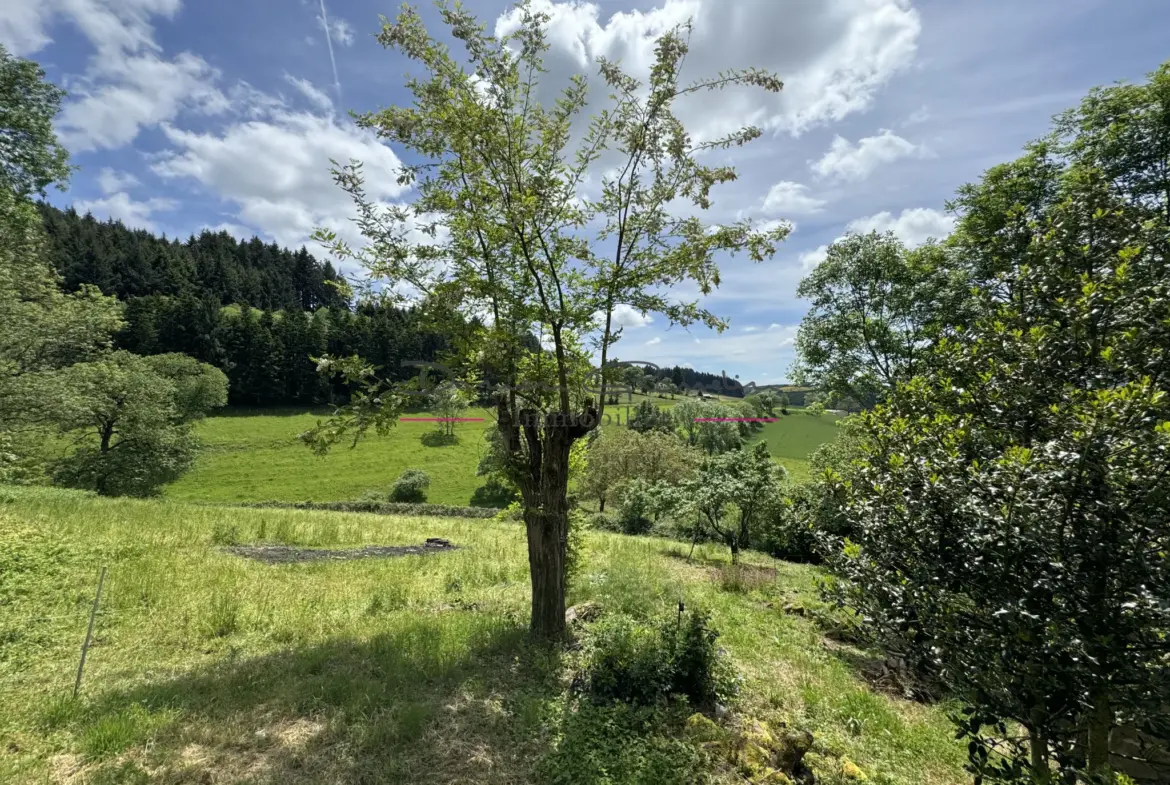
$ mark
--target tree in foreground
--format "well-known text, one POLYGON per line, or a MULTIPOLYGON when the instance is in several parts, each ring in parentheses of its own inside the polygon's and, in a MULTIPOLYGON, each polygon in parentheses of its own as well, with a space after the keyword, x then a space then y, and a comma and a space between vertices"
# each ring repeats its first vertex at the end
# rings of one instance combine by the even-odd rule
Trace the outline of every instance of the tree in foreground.
POLYGON ((52 120, 58 110, 62 92, 44 80, 44 72, 34 63, 12 57, 0 46, 0 326, 0 479, 14 480, 37 474, 38 468, 30 464, 38 443, 43 441, 43 421, 30 405, 40 403, 31 386, 34 378, 43 383, 45 376, 76 362, 94 358, 110 348, 113 334, 122 326, 120 306, 113 297, 103 297, 97 287, 84 287, 73 295, 61 292, 58 278, 44 258, 44 240, 40 217, 29 197, 54 182, 62 182, 68 174, 67 158, 52 130, 52 120))
MULTIPOLYGON (((517 30, 500 38, 486 36, 482 25, 459 6, 439 5, 441 17, 467 54, 462 62, 427 31, 417 11, 408 7, 382 29, 378 40, 418 63, 423 74, 407 81, 415 101, 363 116, 359 122, 405 150, 418 163, 403 167, 401 182, 417 185, 418 197, 411 207, 383 206, 366 195, 360 161, 336 169, 334 178, 354 199, 367 246, 356 251, 327 231, 318 236, 338 257, 357 260, 373 279, 407 287, 432 323, 444 326, 453 347, 448 364, 460 374, 474 369, 498 383, 492 392, 507 472, 520 491, 527 534, 532 593, 531 630, 537 637, 556 638, 563 635, 570 449, 597 425, 605 391, 596 402, 583 391, 590 365, 584 338, 600 326, 602 352, 618 337, 610 317, 618 304, 664 313, 671 322, 723 324, 693 303, 680 304, 656 293, 658 287, 692 279, 705 292, 718 282, 715 254, 745 250, 757 261, 771 255, 787 228, 755 232, 748 222, 710 228, 694 216, 677 217, 680 203, 708 208, 711 187, 734 178, 733 169, 700 163, 701 152, 743 144, 761 133, 752 127, 720 139, 695 141, 672 112, 675 101, 686 95, 735 85, 780 90, 777 78, 755 70, 731 72, 683 86, 679 72, 688 47, 682 29, 661 35, 648 82, 642 83, 608 61, 599 61, 600 75, 610 91, 610 107, 583 121, 589 87, 584 77, 574 77, 551 105, 541 102, 546 17, 524 4, 516 10, 517 30), (587 178, 600 174, 601 196, 591 200, 581 189, 587 178), (541 336, 544 349, 532 349, 529 337, 541 336)), ((323 362, 369 384, 352 405, 304 436, 320 450, 343 436, 393 426, 405 400, 396 390, 373 379, 372 368, 353 359, 323 362)), ((382 287, 383 297, 402 288, 382 287)))
POLYGON ((1099 89, 1058 121, 1056 131, 1017 161, 989 171, 981 183, 963 189, 955 205, 961 217, 953 244, 979 285, 977 321, 935 347, 925 373, 898 388, 886 404, 863 416, 862 458, 844 489, 854 532, 836 560, 847 600, 859 608, 885 643, 902 649, 966 703, 959 734, 968 738, 972 770, 980 779, 1010 782, 1112 782, 1111 734, 1121 725, 1170 739, 1170 436, 1170 280, 1166 276, 1170 228, 1170 172, 1163 163, 1170 146, 1170 68, 1165 66, 1146 84, 1099 89), (1009 732, 1016 723, 1027 731, 1023 740, 1009 732))

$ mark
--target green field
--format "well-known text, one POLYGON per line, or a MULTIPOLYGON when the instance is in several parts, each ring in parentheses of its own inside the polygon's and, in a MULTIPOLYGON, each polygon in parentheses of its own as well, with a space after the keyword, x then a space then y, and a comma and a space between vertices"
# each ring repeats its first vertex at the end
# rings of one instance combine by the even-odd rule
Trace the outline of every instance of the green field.
POLYGON ((800 481, 808 478, 808 458, 817 447, 836 438, 840 416, 826 413, 818 417, 810 416, 803 409, 791 408, 788 416, 782 416, 777 422, 764 424, 763 428, 750 442, 755 443, 762 441, 767 443, 769 452, 788 472, 791 478, 800 481))
MULTIPOLYGON (((605 711, 574 703, 569 693, 575 653, 551 654, 526 642, 527 567, 522 527, 494 522, 254 509, 95 497, 56 488, 0 488, 0 783, 125 783, 547 783, 537 772, 554 760, 561 783, 695 782, 701 778, 685 767, 701 759, 712 783, 746 782, 738 773, 708 759, 666 714, 647 725, 631 725, 624 705, 605 711), (268 542, 321 547, 417 543, 434 536, 448 538, 462 549, 428 556, 268 565, 224 552, 221 544, 268 542), (69 699, 99 566, 109 569, 80 699, 69 699)), ((569 597, 645 619, 673 611, 678 601, 710 610, 720 641, 744 679, 734 716, 809 729, 817 741, 808 759, 823 785, 868 781, 888 785, 951 785, 969 781, 960 768, 965 754, 941 708, 914 704, 871 690, 858 674, 866 653, 827 641, 815 617, 814 570, 748 553, 745 571, 729 573, 722 548, 700 548, 696 562, 685 563, 669 541, 590 532, 569 597), (810 609, 806 614, 785 613, 785 604, 810 609)))
MULTIPOLYGON (((400 423, 387 437, 373 435, 361 441, 355 449, 342 444, 322 459, 297 440, 296 435, 312 427, 324 414, 290 410, 265 413, 243 411, 208 418, 198 426, 198 433, 206 446, 193 469, 165 490, 166 496, 178 500, 239 502, 244 501, 327 501, 353 499, 370 489, 384 492, 405 468, 421 468, 430 473, 432 481, 427 500, 437 504, 466 505, 482 480, 474 472, 485 447, 484 432, 492 424, 494 412, 471 408, 464 416, 485 418, 483 423, 458 423, 459 444, 434 447, 423 444, 423 437, 435 429, 434 423, 400 423)), ((795 409, 777 423, 768 423, 756 438, 766 440, 772 455, 797 479, 805 477, 808 455, 822 443, 835 437, 835 417, 827 414, 817 419, 795 409)), ((626 419, 624 404, 607 407, 607 413, 626 419)), ((661 405, 673 405, 677 400, 648 398, 661 405)), ((408 416, 428 416, 424 412, 408 416)), ((643 398, 635 395, 634 404, 643 398)))

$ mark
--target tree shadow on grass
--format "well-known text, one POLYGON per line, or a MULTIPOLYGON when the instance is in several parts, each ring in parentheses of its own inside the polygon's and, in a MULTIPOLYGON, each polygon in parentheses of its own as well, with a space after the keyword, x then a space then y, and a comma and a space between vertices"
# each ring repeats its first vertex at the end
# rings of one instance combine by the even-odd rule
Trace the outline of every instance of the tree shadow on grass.
POLYGON ((424 446, 431 447, 453 446, 459 444, 459 439, 457 435, 453 434, 449 434, 442 431, 435 430, 424 432, 420 437, 420 441, 424 446))
POLYGON ((122 770, 130 759, 154 782, 375 783, 525 782, 528 770, 547 743, 542 732, 553 699, 561 690, 559 656, 528 643, 527 629, 502 618, 455 612, 462 618, 450 629, 433 618, 418 617, 390 632, 364 640, 342 639, 247 659, 228 659, 175 678, 106 693, 89 705, 77 722, 81 750, 93 754, 93 738, 131 715, 142 718, 142 733, 124 733, 126 751, 102 747, 106 762, 90 768, 90 779, 117 769, 119 780, 134 781, 122 770))

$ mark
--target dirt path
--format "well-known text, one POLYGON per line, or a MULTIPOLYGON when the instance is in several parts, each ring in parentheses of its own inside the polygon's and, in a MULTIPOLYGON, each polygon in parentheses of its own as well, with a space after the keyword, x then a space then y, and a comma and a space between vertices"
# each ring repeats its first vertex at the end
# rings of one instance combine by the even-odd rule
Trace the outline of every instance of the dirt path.
POLYGON ((366 546, 361 548, 341 549, 320 549, 274 545, 231 546, 221 549, 227 553, 256 560, 269 564, 286 564, 315 561, 341 561, 368 558, 387 558, 412 555, 430 555, 459 548, 443 538, 431 538, 421 545, 389 546, 366 546))

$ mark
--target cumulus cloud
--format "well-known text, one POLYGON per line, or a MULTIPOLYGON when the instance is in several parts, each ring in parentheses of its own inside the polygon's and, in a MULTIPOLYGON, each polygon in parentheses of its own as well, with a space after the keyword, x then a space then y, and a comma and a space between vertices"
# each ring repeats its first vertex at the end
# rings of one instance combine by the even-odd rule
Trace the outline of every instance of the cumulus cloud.
POLYGON ((322 112, 329 113, 333 111, 333 101, 327 94, 316 87, 310 82, 304 79, 294 77, 286 73, 283 78, 290 84, 307 100, 312 107, 322 112))
MULTIPOLYGON (((613 323, 616 327, 630 329, 634 329, 647 326, 653 322, 653 317, 649 314, 643 314, 627 304, 619 304, 615 306, 613 316, 613 323)), ((604 320, 604 314, 598 311, 597 317, 604 320)))
POLYGON ((821 212, 827 201, 809 195, 807 186, 791 181, 780 181, 771 186, 762 203, 761 210, 768 214, 783 213, 802 214, 821 212))
POLYGON ((214 114, 226 110, 230 104, 227 98, 214 84, 220 75, 199 56, 183 52, 172 60, 165 60, 153 54, 114 57, 91 67, 82 85, 71 92, 78 97, 64 105, 58 121, 63 143, 74 152, 118 148, 133 141, 141 130, 175 118, 184 111, 214 114))
MULTIPOLYGON (((586 72, 596 81, 596 57, 607 56, 644 80, 653 61, 654 38, 691 18, 695 22, 683 79, 705 78, 728 68, 760 67, 776 72, 786 83, 780 94, 766 94, 757 89, 704 93, 680 106, 680 114, 699 137, 710 138, 749 124, 796 134, 866 109, 889 78, 912 64, 921 27, 918 13, 904 0, 825 0, 813 3, 781 3, 750 0, 666 0, 661 6, 647 10, 618 11, 602 21, 612 6, 603 3, 536 0, 533 9, 550 15, 546 65, 554 81, 564 81, 570 73, 586 72)), ((520 12, 512 10, 497 19, 496 35, 516 30, 520 22, 520 12)))
POLYGON ((98 184, 103 194, 109 195, 118 192, 127 190, 140 184, 137 178, 131 174, 115 170, 109 167, 103 167, 100 172, 98 178, 98 184))
POLYGON ((181 0, 46 0, 0 3, 0 37, 16 54, 31 55, 51 42, 49 33, 52 22, 60 16, 69 20, 96 49, 83 76, 71 83, 70 96, 57 121, 63 143, 74 152, 118 147, 133 141, 142 128, 173 119, 183 112, 217 113, 229 108, 229 99, 214 85, 221 74, 200 57, 187 51, 167 60, 154 38, 154 18, 172 19, 179 10, 181 0))
POLYGON ((152 198, 145 201, 136 201, 123 191, 98 200, 74 202, 74 206, 79 213, 92 213, 99 217, 107 217, 114 220, 119 220, 130 227, 153 231, 157 228, 150 217, 156 212, 173 210, 178 206, 173 200, 162 198, 152 198))
POLYGON ((645 342, 645 346, 653 346, 661 343, 662 340, 661 337, 656 336, 645 342))
POLYGON ((925 150, 884 128, 877 136, 866 137, 854 144, 840 136, 835 137, 829 149, 820 159, 810 162, 810 168, 819 178, 834 178, 845 181, 855 181, 864 179, 880 166, 911 156, 924 154, 925 150))
POLYGON ((805 271, 811 270, 824 261, 827 256, 828 244, 821 245, 814 249, 800 254, 799 261, 801 265, 801 269, 805 271))
POLYGON ((352 209, 350 198, 333 184, 327 161, 363 160, 369 198, 386 202, 402 196, 409 189, 396 183, 400 162, 394 152, 368 132, 313 114, 280 110, 263 119, 233 124, 216 133, 195 133, 164 124, 163 130, 172 147, 153 164, 154 172, 164 178, 194 180, 215 195, 239 208, 237 218, 292 247, 304 243, 316 227, 328 227, 350 240, 360 241, 350 220, 352 209))
POLYGON ((913 247, 921 245, 931 238, 943 239, 953 231, 955 224, 955 218, 933 208, 911 208, 903 210, 897 217, 888 211, 852 221, 847 225, 847 230, 862 233, 873 231, 883 232, 891 231, 908 246, 913 247))

